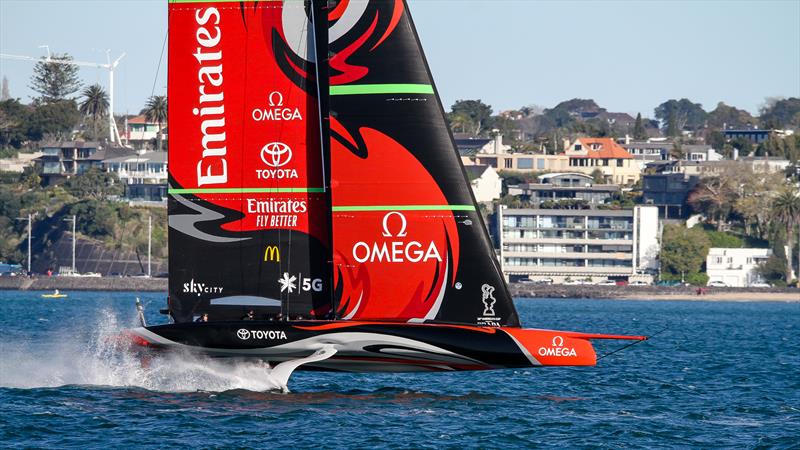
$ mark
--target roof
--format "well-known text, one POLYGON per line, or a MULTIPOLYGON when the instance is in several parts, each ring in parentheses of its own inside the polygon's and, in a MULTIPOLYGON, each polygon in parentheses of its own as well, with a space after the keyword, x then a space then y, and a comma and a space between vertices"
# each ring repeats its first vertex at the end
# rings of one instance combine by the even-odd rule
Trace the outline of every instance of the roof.
POLYGON ((465 170, 470 181, 481 177, 487 170, 491 166, 485 165, 467 165, 469 166, 464 166, 465 170))
POLYGON ((58 142, 50 142, 40 145, 40 148, 61 148, 59 149, 68 148, 97 148, 100 146, 99 142, 91 141, 60 141, 58 142))
POLYGON ((493 141, 492 139, 480 138, 470 138, 468 139, 455 139, 456 145, 461 156, 470 156, 475 154, 479 150, 487 144, 493 141))
POLYGON ((98 149, 95 153, 84 160, 88 160, 103 161, 110 158, 115 158, 133 155, 135 155, 134 151, 128 148, 122 147, 111 147, 109 148, 98 149))
MULTIPOLYGON (((626 150, 618 144, 611 138, 580 138, 576 140, 576 144, 579 143, 586 147, 587 155, 582 157, 594 159, 633 159, 633 156, 626 150), (599 150, 591 150, 592 146, 599 146, 599 150)), ((581 155, 568 155, 571 157, 581 157, 581 155)))
POLYGON ((148 121, 144 115, 137 115, 139 116, 132 117, 127 119, 127 123, 130 124, 150 124, 154 125, 158 124, 156 122, 148 121))
POLYGON ((574 172, 563 172, 561 173, 547 173, 539 176, 538 179, 541 181, 547 180, 551 178, 559 177, 564 176, 575 176, 584 178, 592 181, 593 177, 584 173, 574 172))
POLYGON ((105 163, 116 163, 137 162, 144 163, 148 162, 163 163, 167 163, 167 152, 147 152, 140 154, 135 154, 116 157, 107 158, 102 161, 105 163))

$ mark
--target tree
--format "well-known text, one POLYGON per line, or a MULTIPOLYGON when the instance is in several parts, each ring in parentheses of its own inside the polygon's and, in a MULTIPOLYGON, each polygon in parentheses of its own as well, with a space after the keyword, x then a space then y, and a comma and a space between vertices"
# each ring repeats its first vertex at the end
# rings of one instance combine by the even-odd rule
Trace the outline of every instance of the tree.
POLYGON ((732 177, 722 175, 703 178, 689 194, 688 198, 688 202, 696 212, 702 213, 716 221, 716 228, 719 232, 726 221, 738 196, 738 187, 732 177))
POLYGON ((16 99, 11 99, 4 101, 0 101, 0 147, 10 146, 19 149, 23 142, 27 140, 27 132, 28 124, 31 113, 30 107, 23 105, 16 99))
POLYGON ((766 238, 769 230, 770 209, 775 192, 779 191, 785 179, 779 174, 767 174, 754 172, 751 167, 741 168, 726 175, 736 177, 735 183, 740 186, 740 194, 733 206, 734 211, 740 215, 743 220, 745 233, 762 239, 766 238))
POLYGON ((105 172, 97 168, 93 168, 83 173, 69 179, 65 185, 66 190, 75 197, 85 199, 103 200, 110 196, 119 195, 123 194, 123 188, 114 172, 105 172))
MULTIPOLYGON (((786 273, 786 279, 790 281, 790 275, 792 271, 792 256, 795 228, 800 225, 800 192, 796 187, 789 185, 780 191, 775 197, 772 202, 770 213, 772 220, 784 226, 787 232, 787 242, 790 253, 786 257, 787 262, 786 273)), ((798 253, 798 260, 800 264, 800 253, 798 253)))
MULTIPOLYGON (((79 67, 74 65, 43 60, 34 65, 30 88, 41 95, 37 102, 46 104, 68 99, 68 96, 76 92, 80 89, 81 85, 78 75, 79 67)), ((52 60, 65 61, 72 61, 73 58, 67 54, 60 55, 56 54, 51 57, 52 60)))
POLYGON ((705 123, 707 114, 699 103, 693 103, 689 100, 685 98, 679 100, 671 99, 659 105, 655 110, 655 117, 660 120, 663 128, 668 136, 679 136, 684 129, 688 129, 695 130, 701 128, 705 123))
POLYGON ((800 127, 800 98, 793 97, 786 99, 776 99, 773 101, 768 101, 766 105, 760 111, 761 115, 760 118, 765 128, 785 128, 789 126, 797 128, 800 127))
POLYGON ((166 122, 168 113, 167 96, 151 96, 141 113, 145 115, 146 120, 150 122, 156 122, 158 126, 157 137, 157 150, 162 151, 162 124, 166 122))
POLYGON ((710 128, 720 130, 726 127, 741 128, 758 124, 758 121, 749 112, 727 105, 723 102, 719 102, 716 108, 712 111, 708 113, 708 118, 707 123, 710 128))
POLYGON ((595 168, 591 173, 591 175, 590 175, 593 179, 593 183, 596 184, 604 184, 606 183, 605 178, 603 172, 600 168, 595 168))
POLYGON ((61 100, 45 104, 40 105, 34 108, 28 120, 26 133, 29 140, 40 140, 46 136, 57 140, 66 139, 70 139, 72 131, 80 121, 80 113, 74 100, 61 100))
POLYGON ((79 110, 83 116, 90 119, 92 123, 93 133, 93 139, 98 139, 98 124, 108 112, 109 102, 108 96, 100 84, 94 84, 85 88, 82 92, 83 101, 80 103, 79 110))
POLYGON ((660 256, 662 273, 671 274, 667 278, 676 279, 681 278, 686 279, 688 275, 695 274, 701 271, 710 247, 710 242, 708 237, 701 229, 695 228, 688 229, 684 226, 679 224, 668 224, 664 226, 662 237, 662 246, 660 256))
POLYGON ((641 113, 638 113, 636 117, 633 133, 634 139, 639 140, 643 140, 647 139, 647 134, 643 122, 642 118, 641 113))
POLYGON ((490 105, 485 104, 479 99, 477 100, 458 100, 452 105, 451 109, 453 115, 460 115, 469 119, 471 126, 470 132, 476 135, 480 134, 486 121, 492 115, 492 109, 490 105))

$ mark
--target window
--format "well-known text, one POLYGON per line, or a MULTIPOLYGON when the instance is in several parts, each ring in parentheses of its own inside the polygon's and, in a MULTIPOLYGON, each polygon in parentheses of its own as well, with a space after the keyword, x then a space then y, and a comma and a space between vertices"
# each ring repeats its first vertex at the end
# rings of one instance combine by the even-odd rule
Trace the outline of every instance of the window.
POLYGON ((621 159, 617 159, 617 167, 623 167, 623 161, 625 160, 621 159))
POLYGON ((537 169, 545 169, 545 160, 543 159, 537 159, 537 169))
POLYGON ((533 158, 519 158, 517 161, 517 168, 520 169, 533 169, 533 158))
POLYGON ((513 160, 509 158, 504 160, 504 167, 507 169, 509 169, 513 168, 513 160))
POLYGON ((582 145, 580 144, 575 144, 574 148, 576 152, 577 151, 581 151, 582 149, 582 145))
POLYGON ((721 257, 715 257, 715 263, 718 264, 722 264, 723 258, 721 257))

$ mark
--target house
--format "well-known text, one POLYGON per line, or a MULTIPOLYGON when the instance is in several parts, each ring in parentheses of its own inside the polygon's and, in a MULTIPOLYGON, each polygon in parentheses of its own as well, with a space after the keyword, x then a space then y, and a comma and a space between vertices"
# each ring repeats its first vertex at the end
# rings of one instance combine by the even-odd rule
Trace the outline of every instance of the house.
POLYGON ((569 170, 590 174, 599 169, 606 182, 623 185, 632 184, 638 181, 640 177, 641 167, 631 154, 611 138, 577 138, 565 151, 565 155, 568 159, 569 170))
MULTIPOLYGON (((159 124, 154 122, 148 121, 144 115, 140 115, 129 118, 126 117, 123 135, 121 137, 125 140, 125 144, 137 149, 143 149, 148 148, 157 137, 159 124)), ((167 131, 166 124, 161 124, 162 131, 161 136, 162 142, 167 140, 167 131)))
POLYGON ((508 186, 508 194, 526 199, 530 203, 541 207, 544 202, 556 203, 563 201, 581 201, 588 205, 604 204, 607 199, 619 193, 621 189, 618 185, 608 184, 595 184, 591 176, 581 173, 548 173, 538 177, 539 183, 526 183, 508 186))
POLYGON ((620 145, 633 156, 637 160, 645 164, 649 162, 670 160, 670 152, 675 145, 671 142, 660 141, 658 142, 653 142, 649 141, 629 141, 620 145))
POLYGON ((763 279, 756 269, 772 255, 772 249, 752 248, 709 248, 706 264, 706 271, 709 278, 709 284, 715 282, 721 282, 730 287, 747 287, 757 283, 764 283, 763 279))
POLYGON ((658 270, 659 236, 659 223, 657 207, 649 206, 637 206, 631 209, 615 210, 521 209, 498 208, 497 220, 500 230, 500 258, 503 271, 510 278, 551 279, 557 283, 572 279, 590 278, 595 282, 605 280, 651 280, 658 270))
POLYGON ((756 128, 748 129, 724 129, 723 132, 724 138, 728 141, 738 139, 744 139, 749 141, 753 144, 758 144, 768 140, 770 136, 784 137, 794 134, 793 130, 760 129, 756 128))
POLYGON ((718 153, 709 145, 689 144, 681 145, 681 150, 684 154, 687 161, 721 161, 724 159, 723 155, 718 153))
POLYGON ((31 153, 18 153, 14 158, 6 158, 0 159, 0 172, 11 172, 22 173, 26 167, 32 166, 35 164, 35 160, 44 154, 41 152, 35 152, 31 153))
POLYGON ((167 152, 145 152, 143 153, 105 159, 102 163, 103 169, 108 172, 114 172, 125 186, 125 198, 133 200, 160 201, 166 200, 168 175, 167 168, 167 152))
POLYGON ((490 202, 501 197, 502 189, 502 179, 493 167, 484 165, 473 165, 469 166, 464 166, 473 191, 476 201, 481 202, 490 202))
POLYGON ((507 153, 511 150, 510 146, 503 144, 502 134, 498 134, 493 138, 484 138, 476 137, 456 138, 455 141, 456 145, 461 156, 473 156, 477 154, 503 154, 507 153))
POLYGON ((102 169, 102 163, 105 159, 135 154, 132 149, 120 147, 105 147, 96 142, 70 141, 61 141, 63 142, 47 143, 41 147, 42 155, 34 160, 37 167, 40 171, 42 179, 44 185, 58 184, 75 175, 81 174, 92 168, 102 169))
POLYGON ((663 173, 659 174, 651 174, 643 175, 643 180, 642 187, 643 195, 642 199, 645 204, 652 205, 657 207, 661 218, 672 219, 683 219, 687 217, 691 210, 687 203, 689 193, 699 183, 700 177, 696 175, 688 176, 681 173, 663 173))

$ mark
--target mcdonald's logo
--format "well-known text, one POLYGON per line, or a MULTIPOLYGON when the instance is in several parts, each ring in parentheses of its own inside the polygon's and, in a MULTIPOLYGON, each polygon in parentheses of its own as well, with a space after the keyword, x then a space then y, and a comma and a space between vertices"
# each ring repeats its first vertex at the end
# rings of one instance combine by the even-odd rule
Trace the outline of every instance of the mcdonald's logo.
POLYGON ((264 254, 264 260, 265 262, 269 261, 280 262, 280 251, 277 245, 271 245, 266 247, 264 254))

